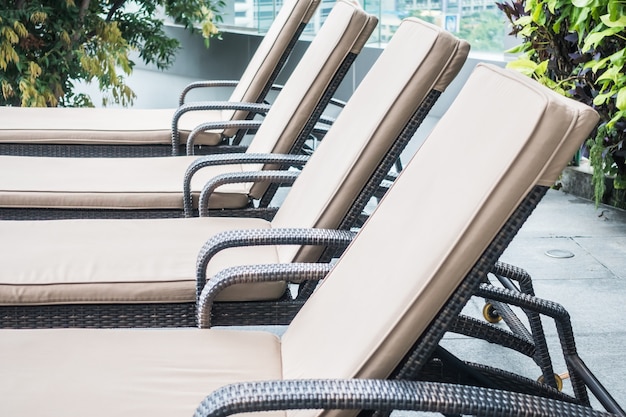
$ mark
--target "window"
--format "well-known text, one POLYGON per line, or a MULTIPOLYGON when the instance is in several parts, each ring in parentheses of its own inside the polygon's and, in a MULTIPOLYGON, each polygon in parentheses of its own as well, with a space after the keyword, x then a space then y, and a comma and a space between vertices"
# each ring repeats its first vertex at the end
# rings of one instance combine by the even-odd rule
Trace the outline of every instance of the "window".
MULTIPOLYGON (((412 16, 440 26, 471 43, 473 52, 482 52, 502 55, 510 46, 506 41, 507 23, 504 15, 495 7, 495 0, 361 0, 365 10, 379 17, 379 23, 374 33, 370 39, 370 43, 378 43, 384 45, 391 37, 403 19, 412 16)), ((282 0, 228 0, 224 18, 224 29, 248 29, 263 34, 269 27, 275 15, 282 4, 282 0), (228 10, 230 5, 232 14, 228 10)), ((334 5, 334 0, 322 0, 322 3, 304 32, 305 36, 315 34, 334 5)))

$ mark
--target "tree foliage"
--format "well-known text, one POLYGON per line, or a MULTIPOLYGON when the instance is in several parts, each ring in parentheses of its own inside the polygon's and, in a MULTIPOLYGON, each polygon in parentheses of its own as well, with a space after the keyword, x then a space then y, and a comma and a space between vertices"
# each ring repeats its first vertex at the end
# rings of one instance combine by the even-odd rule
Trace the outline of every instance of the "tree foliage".
POLYGON ((130 57, 131 51, 138 51, 138 56, 146 63, 164 69, 173 63, 179 42, 165 34, 162 16, 168 16, 191 31, 201 31, 207 45, 210 38, 218 35, 217 24, 220 20, 219 11, 223 4, 222 0, 44 0, 37 1, 20 0, 0 0, 0 105, 25 106, 93 106, 90 96, 74 93, 74 82, 93 80, 104 94, 103 104, 114 103, 125 105, 132 103, 135 95, 125 82, 126 77, 131 74, 135 64, 130 57))
POLYGON ((626 74, 624 67, 626 60, 626 3, 620 0, 509 0, 498 4, 513 25, 513 34, 520 36, 524 42, 512 51, 522 54, 508 66, 523 72, 558 92, 594 107, 600 114, 601 120, 595 135, 587 141, 590 163, 594 170, 594 180, 596 202, 600 202, 605 190, 605 175, 613 176, 615 189, 626 189, 626 74))

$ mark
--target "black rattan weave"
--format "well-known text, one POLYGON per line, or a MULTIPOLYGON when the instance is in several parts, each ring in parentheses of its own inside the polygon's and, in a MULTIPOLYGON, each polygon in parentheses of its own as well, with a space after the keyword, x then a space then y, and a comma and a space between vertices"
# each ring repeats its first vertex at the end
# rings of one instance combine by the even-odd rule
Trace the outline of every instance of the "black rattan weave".
POLYGON ((396 410, 430 411, 450 415, 465 415, 527 417, 559 417, 609 416, 612 415, 577 405, 555 400, 485 388, 426 382, 405 381, 355 380, 319 380, 273 381, 234 384, 216 390, 199 405, 194 417, 224 417, 239 413, 278 410, 299 409, 396 410))

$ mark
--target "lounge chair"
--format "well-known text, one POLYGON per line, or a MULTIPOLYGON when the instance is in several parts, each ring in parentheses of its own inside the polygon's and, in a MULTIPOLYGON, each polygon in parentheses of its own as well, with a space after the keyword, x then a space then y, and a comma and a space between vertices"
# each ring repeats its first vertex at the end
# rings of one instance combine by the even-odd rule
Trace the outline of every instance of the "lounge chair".
MULTIPOLYGON (((469 51, 469 45, 437 27, 415 19, 405 21, 359 86, 320 145, 304 168, 272 220, 255 218, 209 217, 169 219, 120 219, 25 221, 0 221, 0 235, 14 237, 0 242, 0 281, 2 310, 0 324, 7 327, 76 326, 140 327, 153 326, 195 326, 196 266, 197 254, 204 243, 219 232, 243 229, 310 228, 314 227, 349 230, 353 218, 360 213, 368 198, 411 137, 430 106, 461 68, 469 51), (15 253, 39 259, 26 266, 15 253)), ((222 324, 242 323, 241 315, 249 322, 288 322, 302 302, 291 298, 285 283, 271 283, 236 291, 223 300, 225 309, 220 318, 222 324), (284 309, 293 301, 294 310, 284 309)), ((324 256, 323 248, 307 246, 303 243, 280 249, 270 246, 234 249, 217 255, 210 264, 216 268, 248 261, 267 262, 315 261, 324 256)), ((313 238, 324 244, 324 237, 313 238)))
MULTIPOLYGON (((473 293, 488 289, 479 285, 531 211, 599 120, 593 109, 563 97, 518 74, 490 66, 479 65, 455 101, 336 264, 245 265, 218 272, 202 292, 198 313, 202 329, 49 329, 0 331, 0 367, 8 377, 0 380, 0 412, 5 415, 121 415, 190 416, 204 396, 234 382, 249 384, 216 391, 215 400, 228 399, 238 404, 234 411, 252 410, 262 402, 271 411, 285 404, 266 400, 274 385, 267 382, 258 397, 251 398, 248 388, 260 381, 276 380, 275 386, 301 388, 280 393, 298 399, 286 404, 303 409, 297 415, 314 416, 325 414, 313 405, 331 408, 349 385, 359 388, 359 379, 431 379, 425 372, 435 361, 439 341, 473 293), (281 336, 266 331, 208 328, 214 292, 230 284, 251 279, 281 279, 286 276, 301 279, 326 277, 281 336), (454 192, 431 179, 433 170, 444 184, 456 183, 459 173, 453 169, 441 169, 441 154, 452 167, 465 167, 469 158, 473 167, 463 171, 463 187, 454 192), (311 379, 352 380, 323 388, 326 403, 309 403, 304 397, 317 391, 311 379), (402 239, 402 245, 387 244, 390 238, 402 239)), ((523 405, 544 404, 549 412, 578 411, 585 415, 591 411, 584 393, 572 397, 536 383, 521 385, 523 378, 517 377, 508 384, 517 390, 533 389, 534 393, 523 395, 455 385, 383 383, 401 389, 439 387, 443 389, 427 391, 431 408, 446 402, 482 402, 454 395, 489 394, 481 400, 501 413, 499 399, 520 400, 525 415, 532 415, 536 408, 523 405)), ((461 410, 480 415, 488 410, 466 406, 444 408, 453 414, 461 410)), ((200 413, 215 404, 209 399, 198 408, 200 413)), ((505 410, 516 405, 514 401, 505 401, 505 410)), ((571 373, 580 376, 579 367, 571 366, 571 373)), ((341 415, 355 415, 354 407, 341 415)))
MULTIPOLYGON (((68 217, 182 217, 183 179, 187 168, 198 156, 135 158, 76 158, 0 156, 0 207, 4 207, 0 218, 7 219, 23 217, 39 218, 68 217)), ((336 3, 324 24, 282 90, 245 153, 234 154, 238 158, 245 158, 257 153, 284 153, 297 152, 296 148, 307 138, 320 114, 355 58, 361 50, 377 23, 377 19, 363 10, 358 4, 342 0, 336 3)), ((229 155, 212 155, 216 161, 224 159, 221 166, 204 168, 193 177, 192 190, 197 195, 205 182, 218 174, 244 170, 259 170, 264 167, 263 163, 244 165, 229 155)), ((264 184, 235 185, 219 193, 212 203, 217 208, 246 208, 251 199, 263 190, 264 184)), ((241 126, 251 121, 213 122, 212 127, 241 126)))
MULTIPOLYGON (((202 81, 190 84, 181 94, 179 111, 184 114, 176 124, 172 125, 177 109, 51 108, 0 107, 0 154, 44 156, 164 156, 183 153, 187 136, 198 124, 209 121, 243 120, 254 116, 255 112, 264 111, 263 105, 252 106, 251 103, 262 103, 291 52, 301 33, 319 5, 320 0, 290 0, 285 2, 265 36, 262 40, 241 77, 238 81, 202 81), (200 88, 234 88, 228 100, 231 106, 202 103, 184 104, 186 96, 190 91, 200 88), (238 103, 248 104, 240 110, 234 105, 238 103)), ((233 128, 226 128, 204 133, 197 138, 197 144, 209 148, 239 140, 245 131, 233 128)))

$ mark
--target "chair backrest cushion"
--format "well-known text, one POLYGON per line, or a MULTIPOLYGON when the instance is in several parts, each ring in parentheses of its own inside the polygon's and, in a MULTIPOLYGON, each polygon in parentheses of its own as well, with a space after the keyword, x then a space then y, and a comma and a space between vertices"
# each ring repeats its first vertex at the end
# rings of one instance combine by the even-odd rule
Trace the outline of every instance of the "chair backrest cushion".
MULTIPOLYGON (((272 75, 279 65, 282 57, 289 45, 297 34, 301 25, 305 25, 310 20, 321 0, 287 0, 280 9, 272 24, 263 38, 249 62, 236 87, 231 94, 229 101, 238 102, 257 102, 267 84, 271 79, 272 75)), ((224 119, 244 119, 247 112, 224 111, 224 119)), ((225 136, 231 136, 236 133, 236 129, 229 129, 224 131, 225 136)))
MULTIPOLYGON (((247 153, 288 153, 306 124, 341 65, 350 53, 358 54, 369 37, 377 22, 376 17, 367 14, 358 4, 342 0, 338 0, 320 30, 288 79, 247 149, 247 153)), ((251 195, 257 196, 265 190, 266 184, 252 187, 251 195)))
POLYGON ((596 124, 598 117, 594 110, 557 94, 519 74, 487 65, 478 65, 455 101, 407 166, 331 272, 296 317, 282 339, 284 378, 386 378, 392 370, 440 310, 523 197, 535 184, 552 182, 596 124))
MULTIPOLYGON (((458 72, 465 61, 469 48, 468 44, 435 26, 417 19, 405 19, 392 39, 360 84, 311 158, 283 202, 272 223, 272 227, 310 227, 337 228, 353 201, 411 117, 431 90, 438 88, 442 90, 458 72)), ((282 261, 315 259, 319 248, 283 247, 279 249, 282 261)))

